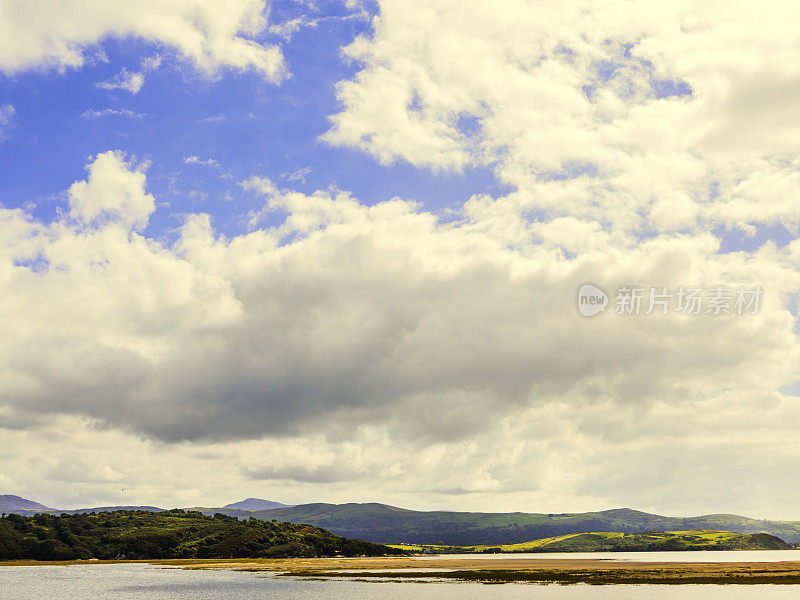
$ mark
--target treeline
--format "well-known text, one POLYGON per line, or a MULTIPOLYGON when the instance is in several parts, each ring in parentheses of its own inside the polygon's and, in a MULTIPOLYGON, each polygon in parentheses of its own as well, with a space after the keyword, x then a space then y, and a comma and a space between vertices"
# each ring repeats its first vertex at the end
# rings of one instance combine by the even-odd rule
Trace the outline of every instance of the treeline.
POLYGON ((0 516, 0 560, 19 559, 52 560, 103 559, 232 558, 271 558, 349 556, 378 556, 404 553, 379 544, 340 537, 326 530, 308 525, 263 521, 252 518, 245 521, 220 514, 205 516, 195 511, 173 510, 159 513, 135 511, 63 515, 39 514, 27 517, 13 514, 0 516))

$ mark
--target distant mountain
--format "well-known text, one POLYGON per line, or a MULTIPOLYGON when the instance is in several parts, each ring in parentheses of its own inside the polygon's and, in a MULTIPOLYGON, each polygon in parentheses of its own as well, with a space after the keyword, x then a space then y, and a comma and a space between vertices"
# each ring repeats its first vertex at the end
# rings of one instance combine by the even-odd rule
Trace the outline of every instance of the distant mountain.
POLYGON ((717 514, 686 518, 662 516, 624 508, 597 512, 552 514, 530 513, 478 513, 439 511, 424 512, 404 509, 377 503, 357 504, 330 504, 316 503, 254 512, 253 516, 261 519, 305 523, 327 529, 341 536, 358 538, 378 543, 441 544, 457 546, 511 544, 570 534, 596 532, 642 533, 659 531, 720 530, 747 534, 766 533, 780 538, 791 544, 800 544, 800 521, 768 521, 727 514, 717 514))
POLYGON ((77 514, 114 512, 119 510, 134 511, 163 512, 165 509, 152 506, 108 506, 84 508, 66 510, 50 508, 40 503, 13 495, 0 495, 0 513, 27 515, 32 515, 38 513, 63 514, 77 514))
POLYGON ((255 511, 270 510, 280 508, 290 508, 296 505, 289 505, 274 501, 256 498, 247 498, 247 499, 237 502, 225 505, 223 509, 235 509, 251 511, 255 511))
MULTIPOLYGON (((668 517, 625 508, 583 513, 492 513, 437 511, 415 511, 377 503, 362 503, 334 504, 316 503, 291 506, 268 500, 250 498, 219 508, 195 508, 207 516, 219 513, 243 519, 253 517, 263 520, 306 524, 327 529, 340 536, 385 544, 447 545, 462 546, 515 544, 557 536, 595 532, 643 533, 649 532, 712 530, 748 534, 767 533, 794 545, 800 544, 800 521, 775 521, 761 520, 730 514, 713 514, 694 517, 668 517)), ((15 496, 0 496, 0 512, 31 515, 37 512, 76 514, 122 510, 162 512, 161 508, 150 506, 116 506, 61 510, 48 508, 38 503, 15 496)))
POLYGON ((121 511, 134 511, 157 512, 163 512, 167 509, 151 506, 105 506, 101 507, 83 508, 73 510, 59 511, 60 513, 73 514, 78 514, 101 513, 121 511))
POLYGON ((0 495, 0 512, 17 511, 15 510, 26 511, 49 511, 54 510, 34 501, 29 500, 15 495, 0 495))

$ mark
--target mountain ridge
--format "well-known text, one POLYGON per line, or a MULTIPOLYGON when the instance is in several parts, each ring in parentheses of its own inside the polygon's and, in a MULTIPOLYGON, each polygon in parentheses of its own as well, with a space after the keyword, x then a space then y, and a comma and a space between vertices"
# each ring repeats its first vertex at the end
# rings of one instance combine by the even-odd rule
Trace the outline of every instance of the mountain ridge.
POLYGON ((55 510, 37 502, 23 498, 19 496, 8 494, 0 495, 0 511, 5 510, 47 510, 45 511, 55 510))
POLYGON ((642 533, 656 531, 721 530, 745 534, 765 533, 776 536, 791 544, 800 544, 800 522, 760 520, 742 516, 721 513, 691 517, 669 517, 626 508, 584 513, 490 513, 447 511, 415 511, 374 503, 358 504, 354 503, 340 504, 312 503, 285 509, 274 509, 267 512, 254 511, 254 517, 307 523, 330 530, 346 537, 356 537, 379 543, 447 544, 451 545, 510 544, 568 534, 598 532, 642 533))
POLYGON ((268 510, 278 508, 290 508, 296 506, 274 501, 257 498, 247 498, 243 500, 225 505, 221 508, 228 509, 235 509, 255 511, 258 510, 268 510))
MULTIPOLYGON (((626 508, 580 513, 531 513, 521 512, 499 513, 448 511, 418 511, 375 502, 333 504, 319 502, 252 511, 238 508, 192 508, 206 515, 223 514, 243 519, 254 517, 261 520, 300 523, 323 528, 346 538, 356 538, 383 544, 440 544, 464 546, 479 545, 515 544, 562 535, 595 532, 645 533, 652 532, 702 530, 718 530, 744 534, 764 533, 776 536, 791 544, 800 544, 800 521, 786 521, 755 519, 735 514, 719 513, 689 517, 669 517, 626 508)), ((55 514, 79 514, 130 509, 157 512, 166 510, 155 507, 100 507, 69 510, 47 509, 4 509, 0 505, 0 512, 30 515, 40 512, 55 514)))

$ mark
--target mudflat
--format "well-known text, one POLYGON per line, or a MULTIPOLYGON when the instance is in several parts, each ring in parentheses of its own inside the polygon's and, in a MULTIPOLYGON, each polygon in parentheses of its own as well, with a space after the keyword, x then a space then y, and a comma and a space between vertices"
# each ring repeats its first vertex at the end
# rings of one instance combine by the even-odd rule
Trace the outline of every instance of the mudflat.
MULTIPOLYGON (((382 558, 330 559, 295 559, 287 561, 248 561, 226 567, 256 571, 278 571, 286 575, 303 577, 417 580, 439 578, 492 583, 509 582, 544 582, 609 584, 618 583, 706 583, 713 584, 742 583, 767 583, 800 584, 800 561, 754 563, 622 562, 594 559, 550 559, 510 558, 476 559, 452 558, 424 559, 387 557, 382 558)), ((211 562, 186 565, 190 568, 219 568, 223 565, 211 562)))
POLYGON ((706 562, 702 563, 678 562, 619 562, 595 559, 465 558, 443 558, 422 559, 411 557, 256 559, 212 559, 125 561, 75 561, 59 562, 9 561, 0 563, 4 566, 62 565, 77 564, 106 564, 118 562, 138 562, 176 568, 193 569, 224 569, 272 572, 285 576, 339 579, 347 578, 414 581, 434 578, 492 583, 511 582, 543 582, 613 584, 636 583, 683 584, 800 584, 800 561, 764 562, 706 562))

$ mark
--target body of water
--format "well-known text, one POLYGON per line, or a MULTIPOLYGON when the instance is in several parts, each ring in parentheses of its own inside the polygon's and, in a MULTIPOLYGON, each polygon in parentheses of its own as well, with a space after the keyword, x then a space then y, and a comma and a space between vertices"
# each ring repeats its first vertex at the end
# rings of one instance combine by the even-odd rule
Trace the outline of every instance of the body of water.
POLYGON ((117 564, 107 565, 0 567, 0 600, 303 600, 464 600, 520 600, 525 599, 548 600, 787 600, 798 598, 798 588, 790 585, 622 585, 604 586, 512 583, 500 585, 446 581, 415 582, 339 580, 313 580, 278 577, 271 573, 238 572, 221 569, 193 571, 145 564, 117 564))

